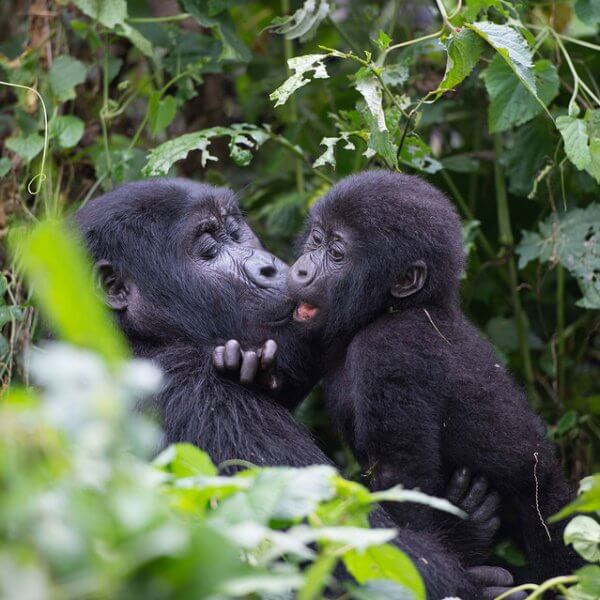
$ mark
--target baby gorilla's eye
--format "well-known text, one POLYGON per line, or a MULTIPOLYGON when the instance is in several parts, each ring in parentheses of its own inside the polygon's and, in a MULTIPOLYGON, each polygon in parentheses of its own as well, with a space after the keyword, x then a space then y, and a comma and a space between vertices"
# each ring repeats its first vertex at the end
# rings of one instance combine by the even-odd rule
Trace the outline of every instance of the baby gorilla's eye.
POLYGON ((315 231, 312 234, 311 238, 314 243, 317 244, 321 244, 323 240, 323 238, 319 232, 315 231))
POLYGON ((197 244, 197 252, 203 259, 208 260, 215 258, 218 252, 218 244, 214 237, 209 233, 204 233, 199 236, 197 244))
POLYGON ((226 229, 227 233, 232 240, 236 242, 240 240, 241 235, 241 231, 239 226, 235 219, 230 217, 226 221, 226 229))

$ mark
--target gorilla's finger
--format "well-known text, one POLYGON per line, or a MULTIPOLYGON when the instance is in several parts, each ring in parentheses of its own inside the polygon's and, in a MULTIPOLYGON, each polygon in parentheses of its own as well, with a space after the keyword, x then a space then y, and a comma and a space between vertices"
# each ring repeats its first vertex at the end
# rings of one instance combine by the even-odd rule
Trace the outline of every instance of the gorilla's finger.
POLYGON ((468 468, 464 467, 455 471, 448 485, 446 492, 446 498, 454 504, 458 504, 464 495, 467 489, 471 479, 471 476, 468 468))
MULTIPOLYGON (((503 587, 491 587, 482 589, 482 596, 483 600, 493 600, 499 596, 507 592, 509 588, 503 587)), ((524 591, 518 591, 506 597, 507 600, 523 600, 527 597, 527 593, 524 591)))
POLYGON ((500 527, 501 522, 499 517, 492 517, 487 523, 478 525, 479 530, 487 535, 491 539, 496 534, 500 527))
POLYGON ((256 352, 252 351, 243 352, 240 374, 240 383, 245 384, 253 383, 258 370, 259 360, 256 352))
POLYGON ((224 372, 225 368, 224 356, 225 348, 224 346, 218 346, 214 349, 212 358, 213 360, 213 365, 218 372, 224 372))
POLYGON ((500 496, 495 492, 490 492, 485 498, 478 508, 476 508, 471 515, 471 519, 479 521, 483 521, 492 517, 497 511, 500 505, 500 496))
POLYGON ((487 492, 488 484, 486 479, 482 477, 477 477, 472 484, 469 490, 460 505, 461 508, 470 514, 480 503, 487 492))
POLYGON ((236 371, 239 369, 241 360, 241 350, 239 342, 236 340, 228 340, 225 345, 224 357, 225 367, 228 371, 236 371))
POLYGON ((264 345, 262 349, 261 358, 261 367, 265 370, 272 367, 274 365, 276 356, 277 348, 277 343, 273 340, 267 340, 264 345))
POLYGON ((485 566, 467 568, 467 571, 471 577, 482 586, 487 587, 510 587, 513 583, 513 578, 511 573, 507 570, 501 567, 485 566))

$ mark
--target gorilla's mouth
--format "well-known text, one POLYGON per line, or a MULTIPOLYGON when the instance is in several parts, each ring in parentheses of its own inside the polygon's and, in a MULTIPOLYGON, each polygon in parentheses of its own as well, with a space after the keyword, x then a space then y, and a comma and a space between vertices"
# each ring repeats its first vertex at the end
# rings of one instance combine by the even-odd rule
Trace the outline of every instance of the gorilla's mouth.
POLYGON ((299 321, 309 321, 313 319, 318 313, 319 309, 315 306, 306 302, 300 302, 296 307, 294 311, 294 320, 299 321))

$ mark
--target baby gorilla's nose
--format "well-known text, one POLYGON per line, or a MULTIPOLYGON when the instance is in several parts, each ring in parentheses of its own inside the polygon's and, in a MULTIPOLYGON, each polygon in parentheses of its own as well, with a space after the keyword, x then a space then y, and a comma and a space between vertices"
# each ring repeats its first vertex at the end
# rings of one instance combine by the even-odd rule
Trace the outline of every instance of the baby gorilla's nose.
POLYGON ((244 269, 249 279, 257 285, 264 288, 279 287, 284 287, 288 269, 287 265, 266 251, 258 250, 254 250, 251 256, 244 262, 244 269))
POLYGON ((288 277, 289 283, 295 287, 306 287, 312 282, 315 277, 316 271, 315 266, 308 256, 304 255, 299 258, 291 268, 288 277))

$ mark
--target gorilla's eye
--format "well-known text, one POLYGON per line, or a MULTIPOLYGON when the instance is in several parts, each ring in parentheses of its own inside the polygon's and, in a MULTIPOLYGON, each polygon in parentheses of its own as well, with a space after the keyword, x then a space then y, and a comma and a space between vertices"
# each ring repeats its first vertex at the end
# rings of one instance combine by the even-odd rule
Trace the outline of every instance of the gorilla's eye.
POLYGON ((322 235, 318 232, 317 231, 313 231, 311 238, 314 243, 316 244, 320 244, 322 243, 323 239, 322 235))
POLYGON ((209 260, 213 258, 217 255, 218 251, 218 244, 214 237, 209 233, 204 233, 199 236, 197 243, 197 251, 200 256, 204 259, 209 260))
POLYGON ((241 231, 238 223, 231 217, 226 220, 226 229, 227 233, 232 240, 236 242, 240 241, 240 233, 241 231))
POLYGON ((344 254, 343 249, 339 247, 334 245, 333 247, 332 245, 329 251, 332 258, 336 261, 340 261, 344 258, 344 254))

